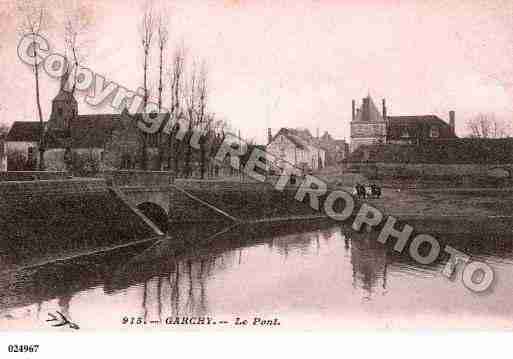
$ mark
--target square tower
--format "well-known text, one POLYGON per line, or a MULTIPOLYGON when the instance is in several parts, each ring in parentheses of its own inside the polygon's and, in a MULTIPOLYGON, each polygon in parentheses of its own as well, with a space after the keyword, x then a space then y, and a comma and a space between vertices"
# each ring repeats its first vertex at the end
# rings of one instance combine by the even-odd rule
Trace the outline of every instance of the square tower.
POLYGON ((374 103, 369 94, 367 97, 363 98, 361 106, 357 109, 354 99, 352 102, 352 120, 350 126, 351 138, 350 151, 352 152, 362 145, 369 145, 379 143, 385 143, 386 139, 386 122, 382 115, 374 103))

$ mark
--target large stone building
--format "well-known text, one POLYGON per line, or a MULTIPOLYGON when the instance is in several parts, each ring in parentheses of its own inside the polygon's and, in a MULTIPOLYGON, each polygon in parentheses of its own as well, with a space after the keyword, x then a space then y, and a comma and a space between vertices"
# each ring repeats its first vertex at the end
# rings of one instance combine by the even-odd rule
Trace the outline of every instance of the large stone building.
MULTIPOLYGON (((127 169, 136 168, 136 164, 140 163, 140 149, 141 133, 137 127, 137 116, 130 115, 126 109, 120 114, 99 114, 79 115, 77 102, 72 93, 65 90, 62 85, 59 92, 53 100, 49 120, 44 122, 44 162, 46 170, 72 170, 76 173, 87 172, 92 172, 109 169, 127 169)), ((41 125, 39 121, 16 121, 12 126, 5 140, 5 152, 7 156, 7 170, 33 170, 38 168, 40 138, 41 134, 41 125)), ((150 145, 148 149, 149 154, 157 151, 155 147, 150 145)), ((149 156, 150 162, 155 156, 149 156)))
POLYGON ((386 143, 405 144, 419 144, 426 139, 441 139, 456 138, 455 131, 455 112, 450 110, 448 123, 434 115, 391 116, 387 114, 387 109, 385 100, 382 101, 381 112, 374 103, 370 95, 362 99, 361 107, 356 107, 356 101, 352 100, 352 120, 350 125, 351 137, 350 151, 352 152, 362 145, 382 144, 386 143))

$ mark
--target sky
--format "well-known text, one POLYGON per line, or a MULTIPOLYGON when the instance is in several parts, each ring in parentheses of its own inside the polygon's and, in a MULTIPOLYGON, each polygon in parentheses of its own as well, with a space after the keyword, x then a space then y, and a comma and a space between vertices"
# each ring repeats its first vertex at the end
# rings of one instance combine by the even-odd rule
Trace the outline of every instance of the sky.
MULTIPOLYGON (((205 62, 208 70, 209 108, 219 118, 225 119, 246 138, 264 143, 268 126, 275 133, 280 127, 306 127, 313 133, 327 131, 337 138, 350 139, 351 99, 359 101, 369 93, 378 105, 385 97, 389 115, 435 114, 447 121, 449 110, 456 110, 456 129, 459 136, 467 133, 465 122, 479 113, 492 113, 507 124, 513 121, 513 6, 512 1, 454 1, 442 0, 420 1, 379 0, 339 1, 330 0, 300 1, 187 0, 151 3, 154 11, 163 15, 169 30, 168 59, 177 46, 185 46, 188 64, 205 62)), ((85 65, 110 80, 134 90, 142 84, 143 75, 139 28, 146 1, 127 0, 83 1, 47 1, 52 20, 46 34, 55 52, 62 52, 64 20, 79 9, 88 15, 89 24, 80 37, 85 65)), ((20 17, 15 0, 0 0, 0 92, 0 123, 7 124, 23 120, 37 120, 33 76, 30 68, 16 57, 20 17)), ((52 99, 57 93, 58 82, 43 73, 41 81, 43 115, 48 118, 52 99)), ((150 79, 155 89, 157 81, 157 46, 151 52, 150 79)), ((111 108, 92 108, 79 97, 79 113, 114 112, 111 108)))

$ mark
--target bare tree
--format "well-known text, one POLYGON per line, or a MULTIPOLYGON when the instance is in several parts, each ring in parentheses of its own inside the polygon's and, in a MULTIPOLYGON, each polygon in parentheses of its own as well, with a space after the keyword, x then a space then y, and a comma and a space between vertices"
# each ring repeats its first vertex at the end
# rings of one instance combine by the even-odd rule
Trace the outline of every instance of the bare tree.
POLYGON ((214 167, 214 163, 212 160, 215 156, 217 152, 217 142, 216 142, 219 132, 224 131, 221 127, 217 127, 224 122, 217 119, 215 113, 210 113, 210 112, 205 115, 205 128, 204 135, 200 144, 200 148, 201 174, 202 178, 204 178, 205 174, 210 177, 214 176, 213 175, 214 167))
POLYGON ((226 137, 226 133, 228 132, 230 128, 227 121, 220 119, 216 119, 215 114, 211 114, 212 120, 212 125, 211 140, 209 157, 211 166, 210 175, 217 177, 219 174, 220 165, 213 160, 215 157, 226 137))
MULTIPOLYGON (((78 69, 81 65, 83 58, 81 51, 83 43, 79 42, 80 38, 86 30, 90 19, 87 12, 76 3, 70 2, 71 7, 67 12, 67 17, 64 28, 64 34, 65 50, 67 61, 67 69, 65 69, 66 73, 62 79, 65 80, 61 82, 62 90, 68 90, 73 97, 76 90, 78 69), (72 81, 71 89, 67 89, 65 81, 67 82, 72 81)), ((72 143, 68 141, 66 145, 65 154, 65 161, 67 164, 67 168, 75 170, 74 161, 78 158, 72 155, 72 143)), ((69 138, 71 138, 71 130, 72 121, 67 121, 67 128, 66 128, 69 138)), ((77 113, 73 113, 73 116, 77 116, 77 113)))
MULTIPOLYGON (((161 112, 162 104, 163 83, 162 79, 163 71, 163 57, 167 42, 168 38, 168 33, 167 29, 162 20, 162 16, 160 16, 157 29, 158 33, 159 59, 159 74, 158 97, 158 103, 159 113, 161 112)), ((162 170, 165 148, 164 143, 161 132, 157 133, 158 144, 157 142, 158 150, 158 166, 159 170, 162 170)))
POLYGON ((173 56, 173 62, 171 76, 171 105, 170 107, 171 113, 175 113, 180 110, 182 98, 183 86, 183 78, 185 58, 185 52, 183 47, 176 50, 173 56))
POLYGON ((181 141, 177 140, 175 137, 180 129, 180 125, 177 121, 174 125, 172 130, 169 136, 169 146, 171 154, 168 159, 169 168, 171 168, 171 161, 172 159, 174 164, 173 168, 176 176, 180 175, 180 159, 183 146, 181 141))
POLYGON ((164 24, 161 16, 159 19, 158 26, 157 30, 158 34, 159 60, 159 77, 158 98, 158 102, 159 112, 162 107, 162 100, 163 84, 162 80, 163 70, 163 57, 166 46, 168 39, 168 31, 166 25, 164 24))
MULTIPOLYGON (((153 37, 155 24, 152 10, 149 6, 145 11, 143 17, 140 29, 141 41, 144 56, 143 73, 144 71, 143 84, 143 103, 145 109, 149 100, 148 81, 148 67, 151 45, 153 37)), ((147 147, 148 137, 145 132, 141 132, 141 163, 142 169, 147 170, 147 147)))
POLYGON ((82 43, 79 42, 79 38, 86 29, 87 25, 85 18, 81 18, 81 14, 78 10, 76 13, 68 17, 65 23, 64 35, 66 55, 68 64, 68 74, 71 78, 72 84, 70 92, 74 94, 76 89, 77 77, 77 71, 84 58, 83 54, 81 52, 81 47, 82 43))
POLYGON ((68 19, 65 25, 65 41, 66 53, 70 52, 70 54, 67 54, 68 66, 68 75, 73 68, 73 74, 72 78, 73 80, 73 84, 70 92, 74 95, 76 87, 76 71, 79 65, 79 60, 78 47, 77 42, 78 30, 76 26, 72 21, 68 19))
POLYGON ((187 177, 192 174, 192 162, 194 155, 193 149, 190 142, 195 131, 199 134, 198 140, 199 148, 199 154, 200 174, 203 179, 205 175, 208 154, 207 150, 212 127, 213 117, 209 116, 207 109, 208 92, 207 83, 207 75, 206 66, 203 64, 198 72, 194 62, 190 75, 190 80, 187 82, 185 100, 185 111, 188 127, 184 140, 184 144, 187 144, 184 161, 184 175, 187 177))
POLYGON ((175 52, 173 56, 170 80, 170 92, 171 96, 170 113, 171 118, 174 124, 168 137, 168 146, 169 150, 168 161, 168 168, 171 169, 171 163, 174 159, 174 170, 177 175, 179 172, 179 160, 180 156, 181 142, 176 140, 175 137, 179 129, 178 120, 182 115, 183 85, 183 77, 185 56, 184 53, 183 48, 179 48, 175 52))
POLYGON ((33 65, 34 71, 36 104, 40 124, 39 147, 39 170, 45 170, 45 165, 44 161, 45 145, 44 141, 45 137, 45 132, 44 123, 40 99, 39 69, 38 58, 38 47, 36 40, 42 33, 45 28, 48 24, 47 19, 47 11, 42 2, 26 0, 18 2, 18 9, 21 13, 23 20, 21 27, 22 36, 27 36, 33 41, 32 43, 31 50, 34 61, 33 65))
POLYGON ((207 155, 208 139, 210 136, 211 128, 213 117, 208 116, 207 111, 207 101, 208 97, 207 86, 207 72, 205 64, 203 63, 199 76, 197 87, 197 96, 198 96, 196 112, 196 120, 198 129, 201 135, 199 140, 200 150, 200 173, 201 179, 204 179, 207 155))
POLYGON ((477 138, 502 138, 509 137, 510 133, 508 128, 502 123, 496 119, 494 113, 485 114, 481 113, 476 116, 467 122, 467 126, 470 132, 471 132, 470 137, 477 138))
POLYGON ((188 124, 187 132, 184 138, 184 142, 186 145, 186 149, 184 161, 184 173, 185 177, 189 177, 192 175, 192 171, 191 162, 193 153, 192 152, 192 148, 189 144, 194 130, 196 125, 196 110, 197 100, 196 96, 197 92, 196 66, 194 62, 190 76, 191 76, 189 81, 186 86, 186 94, 185 98, 186 106, 186 116, 188 124))

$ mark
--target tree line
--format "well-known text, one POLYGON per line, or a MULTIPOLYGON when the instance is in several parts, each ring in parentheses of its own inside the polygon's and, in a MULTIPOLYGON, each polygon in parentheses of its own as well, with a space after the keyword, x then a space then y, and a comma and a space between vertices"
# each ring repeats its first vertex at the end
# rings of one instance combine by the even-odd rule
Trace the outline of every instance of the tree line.
POLYGON ((171 128, 168 135, 162 128, 155 134, 151 135, 141 132, 141 169, 164 170, 173 170, 176 174, 186 177, 192 176, 196 166, 201 178, 210 175, 215 175, 216 170, 211 161, 226 136, 226 132, 229 127, 226 121, 218 118, 209 108, 209 97, 208 74, 207 66, 205 61, 187 61, 186 53, 183 45, 175 48, 170 57, 168 53, 169 33, 168 24, 165 19, 170 19, 164 12, 156 13, 149 5, 144 12, 139 26, 140 44, 143 56, 142 72, 143 106, 147 106, 150 96, 149 78, 151 73, 150 58, 155 51, 158 58, 158 63, 156 71, 158 78, 158 83, 156 96, 159 112, 166 106, 169 111, 171 128), (157 148, 157 158, 152 169, 148 163, 148 147, 157 148), (194 133, 200 133, 198 140, 199 150, 195 149, 189 144, 194 133), (177 119, 182 119, 188 128, 180 129, 177 119), (181 139, 176 138, 177 133, 185 130, 185 136, 181 139), (166 102, 165 90, 168 94, 166 102), (167 85, 165 77, 167 71, 167 85))
MULTIPOLYGON (((138 45, 143 56, 141 79, 142 97, 142 109, 146 108, 150 98, 157 100, 159 113, 164 108, 169 109, 170 127, 166 132, 162 127, 155 135, 139 131, 139 146, 136 167, 145 170, 171 170, 184 177, 191 177, 196 170, 202 179, 208 175, 215 175, 217 171, 211 160, 225 137, 229 126, 226 120, 217 117, 209 108, 209 93, 207 63, 203 60, 189 60, 183 45, 172 50, 168 48, 170 38, 169 23, 170 16, 164 11, 155 12, 150 3, 145 7, 138 25, 138 45), (192 148, 189 143, 194 133, 199 133, 199 150, 192 148), (151 76, 158 77, 156 91, 151 91, 151 76), (177 132, 187 133, 181 140, 176 138, 177 132), (157 65, 152 68, 152 56, 157 56, 157 65), (184 129, 179 128, 178 119, 188 127, 184 129)), ((68 75, 69 92, 75 93, 77 81, 77 70, 84 62, 84 37, 91 23, 90 16, 79 3, 73 3, 65 13, 63 36, 65 53, 69 66, 68 75)), ((45 2, 36 0, 18 0, 18 9, 22 20, 19 25, 19 31, 22 36, 31 36, 34 40, 54 27, 56 23, 45 2)), ((40 123, 39 146, 39 170, 45 170, 45 137, 44 118, 41 107, 40 90, 40 67, 35 61, 33 66, 35 97, 38 119, 40 123)), ((38 48, 34 45, 31 50, 36 60, 38 48)))

